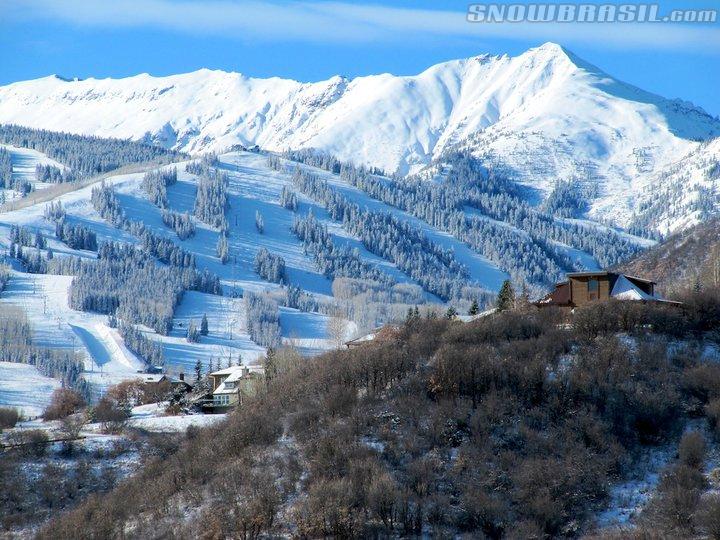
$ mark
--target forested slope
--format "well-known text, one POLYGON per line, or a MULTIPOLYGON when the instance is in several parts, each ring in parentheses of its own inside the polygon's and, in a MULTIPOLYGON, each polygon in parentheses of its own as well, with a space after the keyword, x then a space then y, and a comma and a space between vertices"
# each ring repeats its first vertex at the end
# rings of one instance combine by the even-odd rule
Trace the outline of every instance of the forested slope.
MULTIPOLYGON (((675 444, 689 419, 706 417, 713 427, 720 402, 720 366, 699 354, 710 330, 720 322, 720 311, 696 310, 691 300, 685 309, 628 303, 599 303, 577 311, 568 328, 559 312, 527 310, 504 312, 469 323, 411 316, 396 334, 355 349, 330 352, 304 363, 281 351, 267 359, 268 379, 264 389, 218 427, 189 433, 177 452, 161 460, 150 461, 139 475, 67 515, 59 516, 39 533, 41 538, 255 537, 274 534, 349 537, 426 535, 507 538, 573 537, 594 531, 595 515, 608 504, 610 487, 630 472, 634 454, 659 444, 675 444)), ((682 458, 663 471, 663 488, 650 510, 647 534, 685 535, 705 531, 709 524, 693 517, 708 505, 703 457, 693 460, 682 458), (680 515, 669 496, 688 501, 680 515), (683 474, 697 480, 682 483, 683 474)))
POLYGON ((661 244, 648 250, 619 266, 624 272, 641 276, 645 275, 657 280, 660 291, 673 292, 688 286, 699 288, 716 287, 720 285, 720 219, 715 218, 669 237, 661 244))

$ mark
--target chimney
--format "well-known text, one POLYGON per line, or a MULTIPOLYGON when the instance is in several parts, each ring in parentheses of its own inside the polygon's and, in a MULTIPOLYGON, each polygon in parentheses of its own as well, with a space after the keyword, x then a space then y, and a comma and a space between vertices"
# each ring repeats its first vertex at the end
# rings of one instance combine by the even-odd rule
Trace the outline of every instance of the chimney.
POLYGON ((184 381, 184 374, 185 373, 181 372, 179 374, 179 379, 180 381, 184 381))

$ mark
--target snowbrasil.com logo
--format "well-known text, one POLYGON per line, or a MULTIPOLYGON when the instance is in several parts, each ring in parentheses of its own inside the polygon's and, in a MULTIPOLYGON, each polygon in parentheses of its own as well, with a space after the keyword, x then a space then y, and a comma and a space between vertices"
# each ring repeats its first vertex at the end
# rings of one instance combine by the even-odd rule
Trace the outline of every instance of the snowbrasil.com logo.
POLYGON ((468 6, 467 21, 473 23, 539 22, 545 22, 630 23, 655 22, 714 23, 717 19, 717 9, 694 9, 672 10, 662 15, 658 4, 573 4, 569 3, 557 4, 538 3, 534 4, 519 4, 473 3, 468 6))

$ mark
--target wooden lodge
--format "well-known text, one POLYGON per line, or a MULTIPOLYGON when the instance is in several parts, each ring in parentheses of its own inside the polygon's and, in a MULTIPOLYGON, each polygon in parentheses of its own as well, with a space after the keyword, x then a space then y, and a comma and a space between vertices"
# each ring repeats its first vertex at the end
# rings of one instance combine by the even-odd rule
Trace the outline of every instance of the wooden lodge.
POLYGON ((606 271, 597 271, 593 272, 576 272, 567 274, 568 280, 557 284, 553 291, 535 303, 537 307, 556 306, 574 308, 595 301, 606 301, 611 299, 631 301, 677 303, 661 299, 655 292, 655 282, 644 278, 606 271))

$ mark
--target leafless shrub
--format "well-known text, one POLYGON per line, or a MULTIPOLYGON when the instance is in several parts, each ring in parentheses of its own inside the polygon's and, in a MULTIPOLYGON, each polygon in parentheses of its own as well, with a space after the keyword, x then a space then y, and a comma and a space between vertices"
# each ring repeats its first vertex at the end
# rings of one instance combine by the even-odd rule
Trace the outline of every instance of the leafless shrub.
POLYGON ((12 428, 16 425, 20 418, 20 415, 17 409, 13 407, 0 407, 0 432, 4 429, 12 428))
POLYGON ((694 518, 695 522, 701 533, 714 540, 720 540, 720 494, 715 493, 711 493, 702 497, 700 504, 694 518))
POLYGON ((704 437, 700 432, 694 431, 689 431, 684 433, 679 444, 678 451, 680 463, 689 467, 701 470, 704 466, 706 450, 706 445, 704 437))
POLYGON ((43 413, 44 420, 53 420, 62 419, 76 412, 85 405, 84 399, 78 393, 71 389, 67 388, 58 388, 53 393, 50 404, 43 413))

